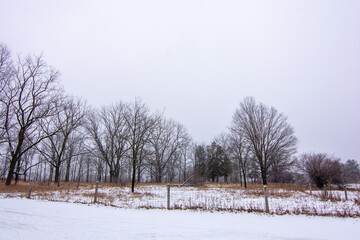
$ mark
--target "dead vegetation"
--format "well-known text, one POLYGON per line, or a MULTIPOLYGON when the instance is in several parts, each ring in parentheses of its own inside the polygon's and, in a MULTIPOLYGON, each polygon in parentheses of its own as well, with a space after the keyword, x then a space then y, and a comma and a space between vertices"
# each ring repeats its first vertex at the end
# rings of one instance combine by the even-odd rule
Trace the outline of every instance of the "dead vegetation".
MULTIPOLYGON (((260 184, 248 184, 248 188, 243 188, 239 183, 206 183, 197 187, 181 187, 177 184, 172 185, 171 192, 176 195, 172 199, 172 209, 213 211, 244 212, 264 212, 263 202, 264 192, 264 187, 260 184), (239 203, 239 200, 244 200, 246 204, 239 203), (252 199, 259 200, 252 203, 252 199)), ((162 209, 166 208, 166 195, 167 183, 153 184, 144 183, 138 184, 136 193, 131 193, 131 186, 112 183, 100 183, 98 188, 97 203, 108 206, 129 208, 162 209)), ((93 203, 96 183, 61 183, 59 188, 54 184, 50 184, 42 182, 31 182, 32 187, 31 198, 52 201, 60 201, 80 203, 86 204, 93 203)), ((311 195, 306 187, 289 184, 277 184, 273 183, 268 185, 268 190, 269 198, 275 201, 284 201, 288 199, 292 201, 298 197, 304 197, 311 201, 334 202, 345 202, 341 191, 329 190, 325 193, 312 188, 313 194, 311 195)), ((323 209, 309 205, 310 206, 295 205, 290 207, 286 205, 276 205, 270 210, 270 214, 285 215, 283 214, 349 217, 360 217, 360 211, 354 211, 349 207, 344 207, 328 212, 323 209)), ((5 186, 4 182, 0 182, 0 197, 28 197, 30 182, 18 182, 17 185, 5 186)), ((353 193, 353 199, 349 200, 360 206, 360 190, 347 190, 353 193)))

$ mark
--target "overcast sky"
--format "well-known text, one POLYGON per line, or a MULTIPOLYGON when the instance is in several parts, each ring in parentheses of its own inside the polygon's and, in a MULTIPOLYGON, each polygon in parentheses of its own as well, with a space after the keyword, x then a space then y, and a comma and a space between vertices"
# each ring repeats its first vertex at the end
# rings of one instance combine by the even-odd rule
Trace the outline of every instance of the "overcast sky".
POLYGON ((213 137, 227 130, 235 110, 246 96, 254 96, 257 101, 276 108, 287 116, 299 140, 298 153, 311 152, 327 152, 344 160, 360 158, 360 1, 301 0, 297 1, 215 0, 202 1, 194 0, 92 1, 0 0, 0 41, 6 44, 14 54, 43 53, 45 60, 61 72, 61 79, 67 93, 86 99, 93 106, 109 105, 118 101, 131 101, 140 96, 152 110, 165 110, 165 115, 184 124, 195 141, 209 143, 213 137))

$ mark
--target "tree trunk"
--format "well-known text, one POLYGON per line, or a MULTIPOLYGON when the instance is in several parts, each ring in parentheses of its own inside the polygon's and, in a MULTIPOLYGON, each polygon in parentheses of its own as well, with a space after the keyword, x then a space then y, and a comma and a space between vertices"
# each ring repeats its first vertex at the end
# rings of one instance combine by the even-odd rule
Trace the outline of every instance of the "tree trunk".
POLYGON ((66 172, 64 181, 67 182, 69 182, 70 178, 70 174, 71 162, 71 156, 69 156, 69 159, 67 161, 66 172))
POLYGON ((141 172, 140 165, 137 170, 137 183, 140 183, 141 181, 141 172))
POLYGON ((87 169, 86 178, 86 182, 89 182, 89 177, 90 167, 90 163, 88 159, 87 164, 87 169))
POLYGON ((60 166, 58 165, 56 166, 55 167, 55 177, 54 182, 57 183, 59 182, 60 178, 60 166))
POLYGON ((135 185, 136 171, 136 158, 137 157, 133 156, 132 163, 133 167, 132 172, 132 186, 131 190, 133 194, 134 192, 135 185))
POLYGON ((43 180, 44 184, 46 181, 46 170, 47 164, 45 161, 44 165, 45 165, 44 169, 43 180))
POLYGON ((162 181, 162 176, 159 174, 156 178, 156 182, 159 183, 163 182, 162 181))
POLYGON ((243 168, 243 172, 242 176, 243 174, 244 187, 247 188, 247 186, 246 173, 244 169, 243 168))
POLYGON ((7 176, 5 185, 9 186, 11 183, 13 177, 14 171, 17 161, 18 160, 14 157, 16 156, 13 156, 10 163, 8 174, 7 176))
POLYGON ((113 172, 111 169, 109 172, 110 178, 109 182, 110 181, 111 184, 113 181, 113 172))
POLYGON ((82 161, 80 161, 80 164, 78 172, 78 176, 77 181, 78 185, 77 188, 79 188, 79 186, 81 179, 81 175, 82 161))
POLYGON ((105 168, 104 177, 104 181, 106 184, 107 180, 107 176, 108 166, 109 165, 105 164, 105 168))
POLYGON ((266 177, 262 177, 263 185, 267 185, 267 181, 266 177))
POLYGON ((21 149, 24 139, 26 129, 22 128, 23 129, 20 129, 18 136, 18 143, 15 152, 11 151, 11 162, 9 168, 9 170, 5 185, 8 186, 10 185, 13 177, 14 172, 16 165, 20 159, 21 153, 21 149))
POLYGON ((50 166, 50 169, 48 181, 48 187, 50 184, 51 181, 52 183, 53 171, 53 166, 50 166))
POLYGON ((242 170, 241 163, 239 160, 239 180, 242 188, 243 185, 242 176, 242 170))
POLYGON ((16 171, 15 176, 15 185, 16 185, 19 179, 20 165, 21 162, 20 159, 17 161, 16 171))

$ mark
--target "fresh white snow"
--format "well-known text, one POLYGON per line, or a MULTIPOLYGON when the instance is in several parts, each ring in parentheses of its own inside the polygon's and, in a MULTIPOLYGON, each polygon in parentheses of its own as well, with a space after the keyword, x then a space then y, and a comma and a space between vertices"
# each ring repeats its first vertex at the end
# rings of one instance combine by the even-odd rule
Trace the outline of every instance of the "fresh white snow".
POLYGON ((92 205, 34 200, 15 198, 0 199, 0 240, 14 239, 18 240, 25 239, 47 240, 66 239, 88 240, 95 239, 193 239, 201 240, 206 239, 306 239, 360 239, 360 218, 313 217, 288 215, 280 216, 253 213, 205 212, 196 211, 127 209, 108 207, 101 205, 92 205))

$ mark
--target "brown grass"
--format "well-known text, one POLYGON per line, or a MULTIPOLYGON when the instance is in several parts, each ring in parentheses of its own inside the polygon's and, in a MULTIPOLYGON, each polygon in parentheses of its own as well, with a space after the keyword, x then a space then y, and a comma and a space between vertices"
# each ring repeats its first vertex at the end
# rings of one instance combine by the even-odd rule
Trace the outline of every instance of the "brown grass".
MULTIPOLYGON (((62 182, 58 188, 56 184, 49 184, 46 182, 32 182, 32 198, 43 199, 54 201, 56 192, 56 199, 63 199, 60 201, 69 201, 68 195, 75 196, 79 196, 79 199, 74 201, 80 203, 89 203, 89 198, 93 200, 96 183, 80 183, 79 188, 77 183, 68 183, 62 182)), ((111 188, 108 194, 102 192, 98 192, 97 199, 98 203, 108 206, 113 206, 116 201, 126 202, 132 199, 150 199, 156 197, 156 194, 148 191, 144 192, 140 191, 130 194, 120 191, 121 188, 130 188, 130 185, 126 185, 118 183, 99 183, 99 189, 106 188, 111 188)), ((246 189, 242 187, 240 183, 206 183, 198 187, 193 187, 194 191, 199 190, 224 190, 234 196, 240 193, 247 197, 264 197, 264 189, 262 184, 249 183, 246 189)), ((188 209, 210 211, 250 212, 264 212, 263 208, 256 205, 244 207, 234 205, 225 209, 226 208, 217 207, 213 204, 208 205, 206 202, 197 205, 192 203, 183 205, 174 203, 173 209, 188 209)), ((271 214, 283 215, 284 214, 302 214, 316 216, 360 217, 360 214, 354 214, 348 209, 344 209, 336 210, 336 213, 329 213, 324 214, 316 209, 306 209, 302 208, 296 209, 291 212, 289 210, 279 207, 272 210, 271 214)), ((291 184, 282 184, 270 183, 268 186, 268 193, 271 198, 288 198, 299 192, 305 192, 308 188, 291 184)), ((17 185, 5 186, 5 181, 0 182, 0 192, 6 197, 27 197, 29 189, 29 182, 18 182, 17 185)), ((340 195, 328 191, 328 195, 323 197, 324 200, 341 201, 340 195)), ((157 184, 149 183, 136 184, 136 187, 144 187, 151 186, 166 187, 167 183, 161 183, 157 184)), ((148 209, 155 208, 160 208, 151 206, 150 202, 145 203, 138 208, 144 208, 148 209)), ((359 197, 354 199, 355 203, 360 205, 360 192, 359 197)), ((209 200, 211 202, 217 199, 209 200)))

